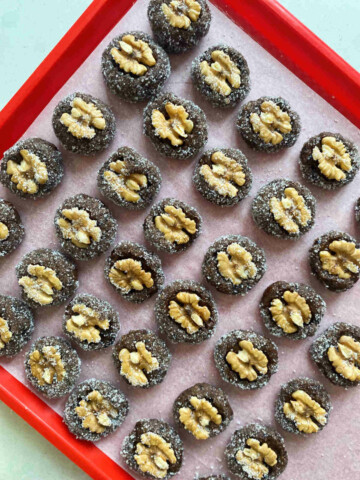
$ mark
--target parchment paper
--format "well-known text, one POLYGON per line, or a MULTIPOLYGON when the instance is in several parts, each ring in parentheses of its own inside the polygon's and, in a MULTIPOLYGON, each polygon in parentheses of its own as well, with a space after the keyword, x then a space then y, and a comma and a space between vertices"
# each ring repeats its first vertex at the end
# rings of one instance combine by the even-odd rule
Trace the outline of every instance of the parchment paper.
MULTIPOLYGON (((254 182, 250 197, 234 208, 222 209, 207 202, 194 190, 191 179, 195 161, 170 160, 159 156, 142 132, 142 111, 145 104, 135 105, 123 103, 109 93, 103 81, 100 69, 101 53, 112 37, 128 30, 151 31, 146 14, 147 0, 139 0, 135 5, 62 88, 27 131, 23 137, 38 136, 60 145, 51 128, 52 111, 59 100, 76 90, 90 93, 111 105, 117 119, 117 135, 108 151, 91 159, 63 152, 66 172, 62 184, 46 199, 34 202, 21 200, 1 186, 0 195, 14 203, 19 211, 26 228, 26 239, 14 253, 1 260, 0 293, 19 295, 14 268, 24 254, 38 247, 57 247, 53 224, 55 210, 65 198, 81 192, 102 198, 96 187, 96 172, 113 150, 125 145, 133 147, 160 167, 163 177, 163 184, 157 200, 167 196, 174 196, 198 208, 204 219, 204 232, 186 253, 174 255, 161 254, 167 282, 183 278, 201 281, 201 263, 207 247, 221 234, 240 234, 249 236, 266 250, 268 270, 261 282, 245 297, 230 297, 212 290, 220 312, 219 325, 213 338, 198 346, 170 345, 174 360, 165 380, 160 386, 144 391, 130 389, 118 376, 111 359, 111 348, 102 352, 84 353, 78 349, 83 362, 80 381, 93 376, 111 381, 126 393, 131 405, 130 414, 117 432, 96 445, 114 460, 124 466, 119 454, 123 438, 133 427, 136 420, 146 417, 160 417, 172 423, 171 409, 173 401, 179 393, 196 382, 205 381, 222 387, 228 395, 234 411, 234 419, 226 431, 216 438, 203 442, 197 442, 184 433, 185 461, 177 479, 190 480, 197 474, 228 473, 223 460, 223 451, 234 430, 247 423, 257 421, 274 425, 274 401, 281 384, 297 376, 306 375, 322 381, 331 395, 334 408, 327 427, 319 435, 303 438, 280 431, 284 435, 289 456, 289 465, 282 476, 284 480, 360 478, 359 421, 359 392, 355 389, 346 391, 329 383, 311 363, 307 351, 313 339, 294 342, 275 338, 279 351, 279 371, 265 388, 247 394, 222 382, 214 366, 213 353, 215 342, 225 333, 235 328, 251 329, 267 335, 258 312, 258 303, 265 288, 275 280, 298 281, 311 284, 327 301, 327 313, 320 326, 319 333, 334 322, 342 320, 359 325, 359 284, 344 294, 329 293, 310 273, 307 256, 308 250, 316 236, 334 228, 359 236, 354 217, 354 203, 359 194, 360 175, 348 186, 337 192, 328 192, 309 186, 319 202, 315 227, 299 241, 293 242, 272 238, 258 229, 251 218, 250 209, 252 199, 260 187, 274 178, 285 177, 302 181, 298 165, 299 153, 304 142, 311 136, 325 130, 340 132, 360 145, 359 132, 355 127, 270 55, 229 19, 212 6, 213 19, 209 33, 197 48, 184 55, 171 56, 172 74, 164 89, 195 101, 206 112, 209 128, 209 140, 206 147, 238 147, 247 155, 254 175, 254 182), (256 153, 247 148, 234 127, 238 108, 224 111, 214 108, 196 92, 190 79, 191 60, 210 46, 221 42, 227 43, 242 52, 250 66, 252 89, 246 101, 265 95, 280 95, 287 99, 302 119, 302 133, 293 148, 272 156, 256 153)), ((121 299, 103 278, 104 255, 92 262, 79 263, 80 292, 89 292, 107 300, 119 310, 121 321, 121 334, 136 328, 156 328, 153 312, 154 298, 141 305, 132 305, 121 299)), ((147 212, 128 212, 105 201, 119 222, 117 240, 129 240, 145 243, 141 224, 147 212)), ((60 334, 64 306, 37 313, 34 340, 41 335, 60 334)), ((1 364, 21 381, 25 382, 23 365, 24 353, 11 360, 1 360, 1 364)), ((51 407, 61 414, 66 399, 48 402, 51 407)))

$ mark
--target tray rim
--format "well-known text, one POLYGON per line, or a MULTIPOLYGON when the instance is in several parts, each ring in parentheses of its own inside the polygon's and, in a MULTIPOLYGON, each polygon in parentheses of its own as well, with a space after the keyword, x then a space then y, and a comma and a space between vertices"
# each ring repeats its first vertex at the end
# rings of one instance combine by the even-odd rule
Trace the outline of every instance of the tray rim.
MULTIPOLYGON (((275 0, 209 0, 278 60, 354 124, 360 128, 360 74, 280 4, 275 0)), ((3 109, 0 115, 0 156, 17 141, 58 91, 102 40, 134 4, 135 0, 94 0, 3 109), (57 64, 61 61, 62 67, 60 73, 57 64)), ((133 478, 114 461, 92 443, 76 440, 63 423, 62 418, 38 396, 0 365, 0 399, 91 477, 97 480, 129 480, 133 478)))

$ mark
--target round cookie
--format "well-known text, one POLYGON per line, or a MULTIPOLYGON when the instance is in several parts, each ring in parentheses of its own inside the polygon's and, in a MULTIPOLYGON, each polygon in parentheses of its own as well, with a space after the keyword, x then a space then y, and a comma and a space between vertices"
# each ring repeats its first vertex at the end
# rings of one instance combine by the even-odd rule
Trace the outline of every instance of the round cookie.
POLYGON ((268 97, 264 96, 254 101, 250 101, 242 107, 239 113, 237 121, 237 128, 246 143, 255 150, 267 153, 273 153, 289 147, 293 146, 297 139, 301 129, 301 125, 299 116, 291 107, 287 101, 280 97, 268 97))
POLYGON ((154 333, 150 330, 132 330, 121 337, 114 347, 113 352, 113 358, 115 366, 121 377, 125 380, 128 385, 141 388, 149 388, 158 385, 163 381, 171 363, 171 354, 165 343, 154 333))
POLYGON ((259 424, 249 424, 235 431, 225 451, 225 458, 230 472, 244 480, 263 479, 270 480, 274 480, 282 474, 286 467, 288 462, 288 458, 283 437, 272 428, 259 424))
POLYGON ((63 321, 63 332, 71 340, 84 350, 97 350, 106 348, 114 344, 118 332, 120 328, 119 315, 111 305, 106 301, 89 294, 82 293, 75 296, 70 303, 66 306, 63 321))
POLYGON ((161 333, 165 334, 172 343, 183 343, 198 344, 208 339, 214 334, 218 318, 218 311, 214 300, 210 292, 197 282, 189 280, 177 280, 164 287, 158 296, 155 303, 155 318, 161 333))
POLYGON ((62 250, 75 259, 83 261, 92 259, 100 255, 106 251, 114 241, 117 230, 117 222, 112 215, 109 209, 99 200, 93 197, 83 194, 78 194, 65 200, 56 212, 54 222, 56 233, 61 246, 62 250))
POLYGON ((277 281, 267 287, 264 292, 259 306, 262 319, 266 327, 272 335, 279 337, 284 337, 295 340, 303 339, 314 335, 326 311, 326 303, 315 291, 311 286, 300 283, 290 283, 283 281, 277 281))
POLYGON ((176 399, 173 406, 173 414, 175 422, 178 428, 184 429, 193 436, 196 440, 205 440, 217 436, 227 428, 233 418, 233 411, 226 395, 222 389, 213 386, 207 383, 198 383, 182 392, 176 399))
POLYGON ((67 400, 64 411, 64 421, 71 433, 79 439, 88 441, 95 442, 107 436, 115 431, 124 422, 129 410, 129 404, 127 399, 123 393, 108 382, 91 378, 79 384, 74 390, 67 400))
POLYGON ((240 150, 231 148, 215 148, 205 152, 198 161, 194 169, 193 180, 195 187, 204 198, 210 202, 219 206, 234 206, 247 196, 251 190, 252 182, 252 173, 246 157, 240 150))
POLYGON ((315 240, 310 250, 309 255, 310 265, 312 272, 323 285, 330 290, 336 292, 342 292, 352 288, 359 278, 360 274, 360 244, 352 237, 346 233, 335 231, 330 231, 315 240))
POLYGON ((250 90, 250 72, 247 62, 243 56, 235 49, 226 45, 220 44, 210 48, 192 61, 191 76, 197 89, 216 107, 233 107, 247 96, 250 90))
POLYGON ((169 53, 182 53, 196 46, 200 41, 208 32, 211 20, 211 14, 206 0, 150 0, 148 8, 148 17, 155 40, 169 53))
POLYGON ((31 310, 26 303, 14 297, 5 295, 0 295, 0 356, 11 357, 17 355, 29 341, 34 329, 34 318, 31 310))
POLYGON ((204 146, 208 139, 208 131, 205 113, 196 105, 192 101, 183 99, 171 93, 163 93, 149 102, 144 110, 143 119, 143 132, 151 141, 155 148, 161 155, 182 160, 194 157, 204 146))
POLYGON ((4 153, 3 159, 0 164, 0 182, 13 193, 24 199, 30 198, 35 199, 43 197, 51 193, 61 181, 63 177, 64 171, 62 154, 54 144, 40 138, 29 138, 20 141, 4 153))
POLYGON ((297 239, 309 231, 313 226, 315 221, 316 207, 316 199, 306 187, 297 182, 287 179, 276 179, 262 187, 257 194, 252 203, 252 215, 257 226, 269 234, 279 238, 288 239, 297 239))
POLYGON ((360 327, 342 322, 337 322, 331 326, 312 343, 310 350, 311 356, 314 361, 322 373, 334 384, 345 388, 358 386, 360 383, 360 327))
POLYGON ((160 91, 170 74, 171 70, 169 58, 163 49, 154 42, 148 34, 138 31, 130 31, 122 34, 114 38, 105 49, 102 55, 102 72, 106 83, 111 92, 119 97, 123 100, 131 102, 140 102, 148 99, 154 96, 160 91))
POLYGON ((202 218, 196 209, 179 200, 172 198, 165 198, 153 206, 144 221, 143 227, 146 240, 155 248, 160 251, 164 251, 168 253, 176 253, 188 249, 201 233, 202 229, 202 218))
POLYGON ((115 151, 103 165, 98 172, 97 183, 99 189, 103 195, 117 205, 132 210, 138 210, 146 208, 153 200, 160 190, 162 179, 160 169, 152 162, 143 157, 133 149, 129 147, 122 147, 115 151))
POLYGON ((60 337, 49 336, 40 338, 35 341, 26 355, 25 362, 25 369, 26 377, 33 387, 49 398, 59 398, 69 393, 74 387, 80 374, 81 361, 77 353, 66 340, 60 337))
POLYGON ((228 477, 224 475, 220 474, 218 475, 213 475, 205 477, 197 477, 199 476, 194 477, 194 480, 230 480, 229 477, 228 477))
POLYGON ((356 203, 355 206, 355 217, 357 222, 360 223, 360 198, 359 198, 356 203))
POLYGON ((214 352, 215 365, 224 381, 243 390, 249 390, 261 388, 269 382, 272 375, 276 373, 278 369, 278 349, 275 343, 263 336, 253 331, 238 330, 234 330, 225 334, 217 341, 214 352))
POLYGON ((59 251, 45 248, 31 251, 25 255, 16 267, 16 274, 18 279, 18 283, 21 288, 23 300, 33 308, 37 308, 47 306, 57 306, 67 301, 75 292, 78 287, 77 272, 75 264, 59 251))
POLYGON ((143 419, 136 422, 134 428, 124 440, 122 447, 121 454, 126 463, 129 468, 138 474, 151 479, 162 479, 167 480, 177 474, 181 469, 183 458, 183 444, 181 439, 174 429, 165 421, 154 419, 143 419), (156 445, 158 448, 153 456, 150 454, 156 445))
POLYGON ((88 155, 93 155, 106 149, 110 144, 114 138, 116 127, 115 119, 114 115, 109 107, 99 99, 85 93, 75 92, 59 102, 54 111, 52 121, 54 132, 65 149, 75 154, 88 155))
POLYGON ((250 239, 239 235, 227 235, 219 238, 210 246, 205 255, 202 265, 202 273, 205 279, 213 286, 222 293, 233 295, 244 295, 260 281, 266 270, 266 263, 265 252, 250 239))
POLYGON ((25 229, 21 221, 21 219, 16 209, 13 204, 3 199, 0 199, 0 258, 10 253, 20 245, 25 235, 25 229))
POLYGON ((275 418, 282 428, 289 432, 304 436, 313 434, 319 432, 327 425, 330 412, 332 408, 330 397, 321 383, 315 380, 306 377, 302 378, 297 378, 290 381, 282 386, 278 397, 275 404, 275 418))
POLYGON ((347 184, 353 180, 359 169, 360 161, 358 150, 352 141, 348 140, 338 133, 324 132, 310 138, 303 146, 300 156, 300 167, 301 173, 304 179, 317 186, 326 189, 337 189, 347 184))
POLYGON ((133 242, 124 241, 117 244, 106 261, 104 271, 105 277, 110 284, 124 299, 134 303, 141 303, 149 298, 161 288, 165 280, 160 259, 157 255, 149 251, 141 245, 133 242))

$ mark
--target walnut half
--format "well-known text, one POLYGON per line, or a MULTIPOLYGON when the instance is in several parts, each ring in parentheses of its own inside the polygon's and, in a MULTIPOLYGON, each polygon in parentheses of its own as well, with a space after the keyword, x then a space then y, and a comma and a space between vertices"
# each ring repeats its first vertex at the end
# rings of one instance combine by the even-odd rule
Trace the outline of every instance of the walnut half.
POLYGON ((241 73, 235 64, 226 53, 220 50, 214 50, 211 54, 212 61, 211 65, 205 60, 200 63, 200 72, 204 77, 204 81, 210 86, 212 90, 224 96, 229 96, 233 89, 236 89, 240 87, 241 83, 241 73))
POLYGON ((351 274, 356 274, 359 272, 360 262, 360 249, 357 249, 355 243, 342 240, 332 241, 328 247, 330 251, 324 250, 320 252, 320 260, 322 265, 322 269, 342 279, 347 279, 351 278, 351 274))
POLYGON ((70 240, 76 246, 80 248, 87 248, 92 242, 99 242, 102 235, 101 229, 97 225, 97 221, 92 219, 87 211, 76 207, 69 209, 63 209, 61 212, 62 216, 57 221, 58 226, 59 226, 64 239, 70 240))
POLYGON ((346 379, 355 382, 360 382, 360 342, 356 341, 351 337, 343 334, 338 341, 337 347, 332 346, 328 349, 327 354, 329 360, 337 373, 341 375, 346 379))
POLYGON ((319 424, 323 426, 327 421, 327 411, 321 407, 321 405, 314 400, 304 390, 298 390, 292 393, 292 399, 288 402, 284 403, 283 407, 283 411, 286 417, 294 422, 298 430, 307 434, 316 433, 319 429, 319 424))
POLYGON ((174 451, 169 443, 161 436, 152 432, 142 433, 140 440, 141 440, 136 446, 136 452, 134 458, 142 473, 148 474, 153 477, 161 479, 167 476, 169 464, 175 464, 177 460, 174 451))
POLYGON ((185 138, 187 138, 188 134, 192 132, 194 126, 192 121, 188 119, 189 114, 182 105, 175 105, 169 101, 165 106, 165 110, 169 118, 167 120, 161 111, 156 109, 152 111, 152 126, 154 127, 156 135, 163 139, 168 139, 174 147, 182 145, 185 138))
POLYGON ((266 374, 268 370, 267 366, 268 364, 268 357, 260 350, 255 348, 251 341, 243 340, 239 342, 240 349, 238 353, 231 351, 227 353, 226 360, 230 365, 232 370, 238 373, 241 379, 246 379, 250 381, 255 381, 258 377, 258 373, 262 375, 266 374))
POLYGON ((82 426, 94 433, 100 434, 104 432, 106 428, 112 426, 112 419, 115 419, 118 415, 118 410, 96 390, 94 390, 87 395, 86 399, 80 401, 79 404, 75 409, 76 414, 82 419, 82 426))
POLYGON ((105 179, 116 193, 127 202, 136 203, 140 200, 139 190, 147 186, 147 179, 146 175, 138 173, 127 173, 126 164, 124 161, 118 160, 115 162, 111 162, 109 166, 109 170, 105 170, 103 175, 105 179))
POLYGON ((204 398, 199 398, 193 395, 190 399, 190 403, 192 408, 188 407, 183 407, 179 409, 179 419, 186 429, 190 431, 197 439, 204 440, 209 438, 209 430, 207 428, 212 421, 216 425, 220 425, 222 421, 222 417, 218 412, 217 408, 204 398))
POLYGON ((323 137, 321 142, 322 144, 321 151, 317 146, 313 148, 312 155, 313 159, 317 161, 320 172, 330 180, 340 181, 346 178, 346 172, 352 171, 352 163, 351 158, 345 146, 342 141, 338 141, 335 137, 323 137))
POLYGON ((38 192, 39 186, 45 184, 48 180, 48 174, 46 164, 40 160, 38 156, 24 149, 19 151, 23 161, 19 164, 10 160, 7 163, 7 174, 11 176, 11 181, 17 185, 17 189, 29 194, 34 194, 38 192))
POLYGON ((166 205, 164 209, 164 213, 155 217, 154 223, 156 228, 162 233, 164 234, 165 239, 172 243, 183 244, 189 242, 190 238, 188 234, 195 234, 197 230, 196 222, 186 216, 185 212, 181 208, 177 208, 171 205, 166 205))
POLYGON ((257 272, 257 267, 252 261, 252 255, 243 247, 236 243, 232 243, 227 248, 226 252, 218 252, 217 257, 217 266, 220 273, 223 277, 231 281, 235 285, 240 285, 243 280, 254 278, 257 272))
POLYGON ((101 330, 108 330, 110 326, 109 320, 105 318, 103 320, 99 313, 83 304, 75 304, 72 308, 73 315, 66 321, 66 330, 74 335, 82 341, 86 341, 88 343, 99 343, 101 340, 101 330))
POLYGON ((42 386, 46 384, 50 385, 55 382, 59 383, 66 377, 66 370, 58 348, 54 346, 44 346, 41 351, 35 350, 29 355, 29 362, 31 373, 37 380, 39 385, 42 386))
POLYGON ((172 27, 184 29, 188 29, 192 22, 196 22, 200 16, 201 10, 201 5, 197 1, 193 0, 172 0, 169 5, 165 3, 161 4, 162 11, 168 21, 172 27))
POLYGON ((169 314, 171 318, 183 328, 185 329, 188 334, 195 334, 200 328, 204 327, 204 322, 206 322, 210 319, 211 313, 209 309, 205 306, 200 306, 199 303, 202 299, 196 294, 188 292, 179 292, 176 296, 176 301, 174 300, 170 301, 169 306, 169 314))
POLYGON ((136 40, 133 35, 125 35, 119 42, 119 48, 112 48, 110 53, 115 62, 119 65, 119 67, 127 73, 130 73, 139 76, 143 76, 147 71, 149 66, 154 66, 156 63, 152 50, 148 44, 141 40, 136 40))
POLYGON ((253 131, 258 134, 265 143, 271 143, 273 146, 278 144, 284 139, 282 134, 290 133, 292 129, 290 117, 287 112, 281 110, 279 106, 272 101, 264 101, 260 106, 261 112, 260 116, 256 113, 250 113, 250 121, 253 131))
POLYGON ((0 241, 3 241, 7 239, 9 235, 9 230, 7 226, 7 225, 2 222, 0 222, 0 241))
POLYGON ((106 126, 106 122, 100 109, 99 109, 92 103, 88 103, 76 96, 71 103, 71 114, 65 113, 61 115, 60 121, 64 126, 68 127, 68 132, 78 139, 86 138, 87 139, 92 139, 97 134, 95 129, 104 130, 106 126))
POLYGON ((284 332, 289 334, 297 332, 299 328, 303 328, 304 324, 308 324, 312 317, 311 311, 304 297, 300 296, 297 292, 293 292, 286 290, 283 295, 284 304, 280 298, 276 298, 271 301, 271 306, 269 309, 271 313, 272 317, 275 322, 284 332))
POLYGON ((146 374, 158 369, 159 367, 159 363, 157 359, 153 357, 150 351, 146 349, 146 346, 144 342, 137 342, 135 346, 137 351, 130 351, 125 348, 120 351, 118 357, 121 363, 121 369, 120 373, 134 386, 143 386, 148 384, 148 379, 146 374))
POLYGON ((299 194, 295 188, 291 187, 284 189, 284 195, 281 200, 273 196, 269 201, 270 210, 274 217, 274 218, 279 225, 290 234, 295 234, 299 232, 299 225, 303 226, 303 227, 307 225, 311 219, 312 215, 310 209, 307 207, 303 196, 299 194))
POLYGON ((151 288, 154 284, 151 272, 147 272, 143 269, 140 261, 130 258, 126 258, 115 262, 109 273, 109 277, 110 281, 115 287, 120 289, 123 293, 128 293, 132 290, 142 291, 144 288, 151 288))
POLYGON ((237 195, 239 189, 236 187, 242 187, 245 183, 245 175, 242 166, 235 160, 224 155, 224 153, 217 151, 212 154, 211 159, 211 167, 207 164, 202 165, 200 169, 200 173, 208 184, 219 194, 233 198, 237 195))
POLYGON ((41 265, 33 265, 29 264, 27 268, 27 273, 31 276, 24 276, 20 278, 18 282, 20 286, 22 286, 26 295, 35 302, 41 305, 50 305, 53 301, 54 289, 60 291, 63 287, 62 283, 57 276, 55 271, 50 268, 47 268, 41 265))
POLYGON ((269 467, 274 467, 277 463, 277 453, 269 447, 267 443, 260 444, 258 440, 251 438, 246 440, 246 445, 250 448, 239 449, 236 454, 236 460, 242 467, 244 471, 249 477, 259 480, 269 474, 269 467))
POLYGON ((6 344, 11 341, 12 336, 12 332, 10 331, 8 323, 4 318, 0 317, 0 350, 4 348, 5 348, 6 344))

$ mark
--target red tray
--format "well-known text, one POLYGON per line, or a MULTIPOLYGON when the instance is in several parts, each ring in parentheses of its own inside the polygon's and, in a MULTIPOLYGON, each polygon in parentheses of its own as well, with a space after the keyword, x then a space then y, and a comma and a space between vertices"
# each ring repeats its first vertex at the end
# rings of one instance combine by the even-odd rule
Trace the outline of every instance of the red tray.
MULTIPOLYGON (((210 0, 269 52, 358 127, 360 127, 360 74, 348 64, 285 9, 275 0, 210 0)), ((101 41, 133 5, 136 0, 95 0, 83 14, 4 108, 0 115, 0 155, 18 140, 52 98, 101 41), (57 68, 61 62, 61 69, 57 68)), ((0 399, 11 408, 95 480, 124 480, 133 479, 122 468, 93 444, 76 440, 69 432, 62 422, 62 418, 24 385, 0 366, 0 399)))

